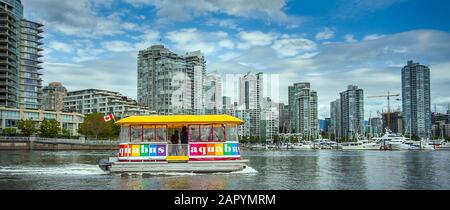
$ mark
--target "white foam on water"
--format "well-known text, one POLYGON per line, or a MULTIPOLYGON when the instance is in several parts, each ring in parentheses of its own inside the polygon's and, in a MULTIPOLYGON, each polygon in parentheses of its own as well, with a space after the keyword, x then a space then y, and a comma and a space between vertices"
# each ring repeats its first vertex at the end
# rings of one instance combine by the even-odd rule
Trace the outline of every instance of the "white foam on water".
POLYGON ((237 174, 250 175, 254 175, 258 173, 259 172, 255 169, 251 167, 247 166, 246 168, 240 171, 236 171, 227 173, 222 172, 218 173, 213 173, 216 174, 224 175, 231 174, 237 174))
MULTIPOLYGON (((205 176, 209 174, 207 173, 196 173, 178 172, 147 172, 143 173, 126 173, 126 175, 131 176, 141 176, 145 175, 156 176, 205 176)), ((237 174, 253 175, 258 173, 258 171, 251 167, 246 167, 246 168, 240 171, 231 172, 225 173, 227 172, 211 173, 217 175, 237 174)))
POLYGON ((97 175, 108 174, 101 170, 97 165, 81 164, 67 164, 69 165, 64 165, 57 167, 52 167, 30 166, 12 166, 0 167, 0 174, 17 175, 82 175, 80 176, 87 175, 97 175))
POLYGON ((143 173, 126 173, 126 175, 133 176, 141 176, 145 175, 156 176, 192 176, 201 175, 203 174, 192 173, 174 172, 147 172, 143 173))
POLYGON ((257 174, 258 172, 257 170, 251 167, 247 166, 246 168, 240 171, 232 172, 230 173, 233 174, 257 174))

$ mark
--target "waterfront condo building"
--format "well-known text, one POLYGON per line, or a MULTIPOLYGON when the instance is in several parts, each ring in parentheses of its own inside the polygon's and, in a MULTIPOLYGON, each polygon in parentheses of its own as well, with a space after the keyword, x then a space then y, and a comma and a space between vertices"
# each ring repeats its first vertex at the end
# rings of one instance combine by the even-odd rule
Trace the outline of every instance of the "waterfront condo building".
POLYGON ((311 84, 306 82, 304 83, 296 83, 288 88, 290 110, 293 133, 300 133, 305 138, 316 137, 319 133, 318 105, 318 99, 317 92, 310 88, 311 84))
POLYGON ((40 69, 41 71, 43 61, 41 60, 43 48, 42 49, 43 41, 42 43, 43 24, 22 19, 21 24, 20 54, 20 84, 19 107, 27 109, 39 109, 41 106, 42 91, 41 93, 42 83, 40 69))
POLYGON ((203 54, 199 51, 188 53, 182 56, 172 52, 162 45, 154 45, 145 50, 140 51, 138 57, 138 102, 163 115, 176 114, 193 114, 202 112, 203 104, 203 83, 206 72, 206 63, 203 54))
POLYGON ((272 102, 271 98, 266 97, 265 99, 264 97, 260 117, 260 137, 266 141, 267 142, 271 142, 272 144, 275 139, 274 137, 279 134, 280 119, 279 104, 280 103, 272 102))
POLYGON ((59 123, 61 128, 67 131, 69 135, 73 135, 74 136, 78 135, 78 131, 80 126, 84 121, 84 117, 82 114, 76 113, 56 111, 48 111, 40 110, 24 109, 0 107, 0 120, 1 128, 0 133, 4 133, 5 129, 13 130, 16 132, 20 132, 18 128, 18 124, 20 120, 31 120, 37 124, 41 123, 44 119, 51 120, 55 120, 59 123))
POLYGON ((334 134, 335 139, 341 140, 340 139, 342 138, 341 123, 341 106, 340 99, 338 99, 336 100, 331 102, 330 105, 331 120, 330 125, 330 131, 333 135, 334 134))
POLYGON ((207 74, 204 80, 203 93, 203 102, 205 113, 206 114, 218 114, 222 113, 223 106, 222 87, 222 79, 220 75, 216 72, 212 73, 207 74))
POLYGON ((137 115, 148 115, 152 113, 147 107, 139 105, 136 101, 132 100, 125 96, 117 92, 95 89, 87 89, 83 90, 68 92, 67 96, 63 100, 63 110, 68 111, 80 113, 85 115, 95 113, 101 113, 105 115, 113 113, 115 117, 120 118, 137 115))
POLYGON ((421 138, 431 138, 431 132, 432 128, 431 115, 430 82, 430 69, 426 66, 412 61, 408 61, 407 65, 402 70, 402 95, 403 117, 404 129, 406 133, 417 136, 421 138))
POLYGON ((59 82, 54 82, 50 83, 42 89, 42 110, 58 111, 62 111, 63 109, 63 100, 67 95, 67 89, 59 82))
POLYGON ((359 86, 349 85, 346 91, 340 93, 341 99, 340 97, 341 115, 341 129, 343 137, 345 137, 349 140, 353 139, 358 135, 363 135, 365 130, 364 117, 364 90, 357 87, 359 86))
POLYGON ((20 0, 0 0, 0 106, 17 108, 36 109, 40 109, 41 87, 41 72, 40 74, 42 59, 42 38, 43 26, 42 24, 30 21, 23 18, 23 7, 20 0))
POLYGON ((263 98, 263 73, 248 72, 247 74, 239 78, 239 102, 238 106, 245 110, 250 116, 250 121, 246 121, 250 126, 250 133, 255 136, 259 135, 260 131, 261 106, 263 98))

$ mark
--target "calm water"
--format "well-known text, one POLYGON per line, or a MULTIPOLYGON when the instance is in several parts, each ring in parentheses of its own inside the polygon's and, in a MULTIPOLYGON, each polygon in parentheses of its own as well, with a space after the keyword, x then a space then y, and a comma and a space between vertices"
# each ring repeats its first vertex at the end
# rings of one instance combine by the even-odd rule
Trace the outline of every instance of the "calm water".
POLYGON ((278 190, 305 189, 432 189, 450 189, 450 151, 436 151, 432 152, 416 151, 357 151, 353 152, 335 151, 243 151, 243 156, 249 160, 251 168, 241 173, 227 174, 155 174, 133 175, 112 175, 106 174, 97 167, 98 160, 110 156, 114 152, 62 151, 57 152, 41 151, 0 151, 0 189, 30 189, 34 190, 79 189, 117 189, 121 190, 172 189, 180 190, 187 189, 228 189, 232 190, 251 189, 274 189, 278 190))

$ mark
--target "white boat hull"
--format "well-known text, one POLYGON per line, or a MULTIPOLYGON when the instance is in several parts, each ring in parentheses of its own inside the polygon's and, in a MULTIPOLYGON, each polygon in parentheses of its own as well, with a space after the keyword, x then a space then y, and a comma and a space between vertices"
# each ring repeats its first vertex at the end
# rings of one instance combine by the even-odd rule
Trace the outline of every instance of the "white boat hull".
POLYGON ((365 145, 349 146, 342 146, 342 150, 379 150, 381 149, 381 145, 375 144, 367 144, 369 145, 365 145))
POLYGON ((410 150, 412 147, 410 145, 406 144, 399 143, 401 144, 389 144, 392 151, 393 150, 410 150))
POLYGON ((291 146, 290 149, 297 150, 308 150, 313 149, 311 145, 303 145, 301 146, 291 146))
POLYGON ((161 162, 120 162, 118 161, 114 162, 110 162, 110 166, 106 169, 111 173, 144 173, 167 172, 194 173, 207 173, 226 172, 230 172, 241 171, 247 167, 248 160, 234 160, 230 161, 190 161, 186 162, 170 163, 165 161, 161 162))

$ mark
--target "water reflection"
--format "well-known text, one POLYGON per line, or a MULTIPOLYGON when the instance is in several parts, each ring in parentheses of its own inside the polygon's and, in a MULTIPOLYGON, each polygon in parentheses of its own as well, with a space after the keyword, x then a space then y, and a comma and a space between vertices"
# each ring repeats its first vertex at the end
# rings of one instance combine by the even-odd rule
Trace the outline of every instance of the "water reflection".
POLYGON ((299 189, 441 189, 450 189, 450 166, 450 151, 435 151, 431 152, 417 151, 291 151, 243 151, 244 157, 250 160, 250 166, 259 172, 255 174, 157 174, 129 175, 123 176, 106 174, 98 168, 97 163, 99 159, 110 156, 112 152, 89 152, 83 151, 61 152, 26 151, 0 151, 0 189, 109 189, 132 190, 263 190, 278 189, 282 190, 299 189))
POLYGON ((334 189, 342 190, 361 189, 367 189, 367 182, 366 177, 369 175, 366 170, 366 160, 363 152, 353 152, 341 151, 341 155, 337 156, 330 151, 324 151, 324 154, 320 156, 319 160, 319 164, 321 168, 320 179, 320 184, 319 188, 327 190, 334 189))

